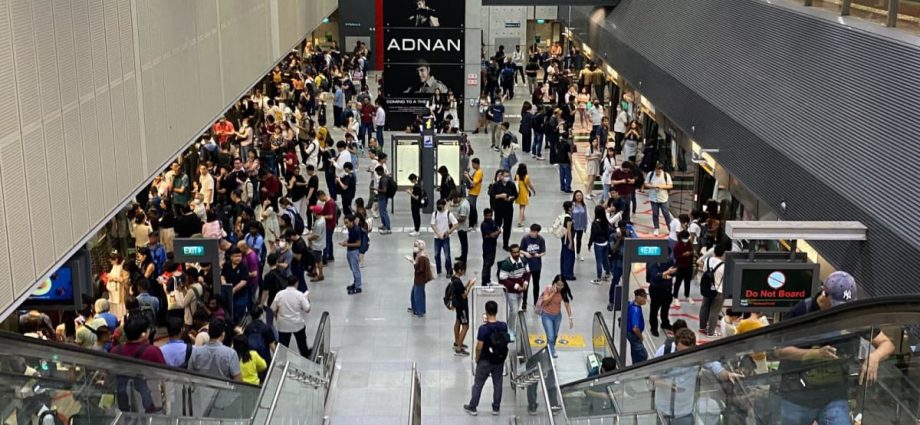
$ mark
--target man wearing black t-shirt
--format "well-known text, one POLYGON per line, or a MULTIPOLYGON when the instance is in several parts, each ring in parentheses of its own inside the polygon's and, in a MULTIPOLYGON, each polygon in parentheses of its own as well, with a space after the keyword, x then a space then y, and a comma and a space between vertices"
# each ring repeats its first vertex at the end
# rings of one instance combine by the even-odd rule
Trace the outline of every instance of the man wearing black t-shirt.
POLYGON ((498 304, 494 301, 488 301, 485 305, 485 323, 480 326, 478 330, 475 351, 476 369, 470 402, 462 407, 469 414, 475 416, 485 381, 491 376, 493 384, 493 393, 492 412, 494 416, 499 414, 502 395, 502 386, 503 370, 508 351, 507 346, 509 341, 507 324, 497 320, 498 304))
POLYGON ((555 156, 555 162, 559 167, 560 190, 565 193, 572 193, 571 185, 572 181, 571 167, 572 163, 572 147, 571 142, 567 137, 561 139, 556 145, 552 152, 555 156))
POLYGON ((304 274, 307 268, 308 263, 312 260, 311 254, 305 241, 299 233, 293 229, 287 229, 285 232, 285 239, 290 245, 293 258, 291 264, 291 273, 298 279, 298 290, 305 293, 308 289, 304 274))
POLYGON ((483 286, 491 282, 491 268, 495 261, 497 246, 497 239, 501 233, 501 229, 493 219, 493 213, 491 209, 487 208, 483 212, 483 220, 480 226, 480 230, 482 237, 482 249, 483 263, 481 276, 483 280, 483 286))
POLYGON ((223 285, 232 285, 233 319, 233 323, 239 323, 247 312, 249 303, 251 299, 247 285, 249 276, 249 270, 243 262, 243 256, 241 251, 237 247, 233 246, 228 250, 228 254, 230 261, 224 263, 221 274, 221 280, 223 285))
POLYGON ((503 170, 501 180, 493 185, 494 209, 496 221, 503 231, 503 249, 508 251, 512 227, 514 208, 514 202, 518 197, 517 185, 511 181, 511 176, 509 170, 503 170))
POLYGON ((272 303, 277 293, 286 287, 287 278, 291 275, 287 269, 287 265, 279 257, 279 253, 272 253, 267 256, 267 263, 271 270, 263 276, 261 291, 262 292, 260 305, 266 311, 268 324, 272 326, 274 322, 272 311, 269 307, 272 303))
POLYGON ((312 229, 314 220, 313 214, 309 213, 309 207, 316 205, 318 198, 319 184, 319 180, 316 174, 316 170, 314 165, 311 164, 306 166, 307 178, 307 193, 306 197, 307 201, 307 207, 305 211, 307 227, 312 229))
POLYGON ((456 356, 465 356, 469 355, 463 342, 465 340, 469 327, 469 305, 468 298, 469 292, 476 282, 476 278, 469 279, 465 285, 460 278, 466 273, 466 266, 464 262, 459 261, 454 263, 453 271, 453 275, 450 282, 451 288, 451 309, 454 310, 456 318, 454 326, 454 350, 456 356))
POLYGON ((351 206, 356 194, 356 183, 355 176, 353 172, 353 164, 350 162, 346 162, 343 167, 345 173, 340 177, 336 177, 337 191, 342 195, 342 208, 343 214, 347 216, 353 214, 351 206))

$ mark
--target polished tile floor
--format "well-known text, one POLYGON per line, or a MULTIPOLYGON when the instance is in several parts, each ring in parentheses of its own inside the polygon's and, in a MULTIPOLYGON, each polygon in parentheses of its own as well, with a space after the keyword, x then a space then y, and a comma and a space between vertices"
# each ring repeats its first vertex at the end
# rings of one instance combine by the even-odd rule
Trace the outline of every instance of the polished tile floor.
MULTIPOLYGON (((332 326, 332 346, 339 356, 327 410, 332 425, 355 424, 405 424, 408 416, 411 368, 414 361, 421 373, 423 424, 507 423, 511 415, 520 414, 513 403, 514 395, 506 376, 501 416, 487 414, 492 394, 491 382, 484 389, 478 418, 470 418, 460 407, 469 400, 472 381, 470 358, 455 356, 452 349, 454 313, 444 308, 441 299, 447 280, 441 277, 427 285, 427 317, 417 318, 406 312, 413 275, 412 266, 403 258, 411 253, 413 239, 407 234, 411 223, 406 195, 397 195, 393 228, 406 227, 406 232, 395 231, 392 235, 371 234, 371 242, 364 270, 364 293, 348 296, 345 287, 351 283, 351 274, 345 261, 344 248, 337 246, 336 261, 328 266, 326 282, 311 284, 310 293, 313 308, 308 329, 315 329, 321 311, 330 311, 332 326)), ((593 254, 583 247, 584 262, 576 262, 577 281, 572 282, 575 322, 573 330, 562 328, 562 333, 584 337, 585 348, 559 348, 558 368, 561 382, 585 377, 584 357, 590 352, 593 314, 603 310, 610 327, 610 315, 605 309, 609 284, 597 286, 589 282, 594 276, 593 254)), ((549 252, 544 261, 544 285, 559 271, 560 242, 547 232, 568 195, 560 192, 556 170, 546 161, 535 161, 523 154, 518 157, 528 165, 537 192, 527 210, 527 223, 541 223, 549 252)), ((498 167, 498 155, 489 149, 489 136, 471 135, 476 153, 488 179, 498 167)), ((478 275, 481 265, 481 234, 474 232, 470 234, 469 271, 469 275, 478 275)), ((646 198, 640 194, 638 230, 647 229, 651 221, 646 198)), ((530 313, 527 323, 532 334, 543 333, 539 318, 530 313)), ((509 114, 517 114, 524 100, 520 97, 505 103, 509 114)), ((578 164, 575 173, 576 188, 583 188, 583 164, 578 164)), ((699 304, 671 312, 695 317, 699 304)), ((644 281, 644 273, 637 269, 633 275, 632 288, 644 281)), ((459 256, 459 243, 455 236, 452 241, 452 256, 459 256)), ((512 241, 519 241, 525 230, 516 228, 512 241)), ((432 250, 431 232, 420 235, 432 250)), ((367 173, 359 173, 359 185, 366 187, 367 173)), ((422 215, 423 228, 427 228, 430 215, 422 215)), ((516 129, 519 118, 511 116, 512 128, 516 129)), ((488 203, 486 198, 481 198, 480 209, 488 203)), ((337 130, 332 133, 339 139, 342 134, 337 130)), ((499 261, 507 254, 499 250, 499 261)), ((336 243, 344 237, 336 234, 336 243)))

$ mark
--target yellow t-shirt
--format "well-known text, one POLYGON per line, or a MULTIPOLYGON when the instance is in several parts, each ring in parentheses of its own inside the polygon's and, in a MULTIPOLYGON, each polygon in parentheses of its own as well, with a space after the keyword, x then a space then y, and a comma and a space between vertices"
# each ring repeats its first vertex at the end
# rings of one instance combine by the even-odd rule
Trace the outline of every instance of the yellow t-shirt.
MULTIPOLYGON (((751 318, 741 320, 736 326, 737 333, 742 334, 746 332, 750 332, 760 328, 764 327, 763 323, 759 319, 751 318)), ((761 361, 766 360, 766 353, 762 352, 757 352, 752 355, 752 358, 756 361, 761 361)))
POLYGON ((259 373, 265 371, 267 367, 266 361, 260 357, 260 356, 255 350, 250 350, 250 354, 251 358, 248 362, 240 361, 240 368, 243 382, 250 383, 250 384, 259 385, 260 383, 259 373))
POLYGON ((483 171, 480 169, 476 169, 472 175, 472 186, 469 191, 469 195, 476 196, 480 194, 482 188, 483 176, 483 171))

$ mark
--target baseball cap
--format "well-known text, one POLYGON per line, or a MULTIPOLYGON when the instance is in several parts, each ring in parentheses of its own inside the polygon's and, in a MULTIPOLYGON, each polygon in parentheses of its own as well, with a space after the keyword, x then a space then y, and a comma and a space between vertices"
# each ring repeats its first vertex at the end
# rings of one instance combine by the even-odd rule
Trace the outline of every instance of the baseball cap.
POLYGON ((844 271, 837 271, 830 274, 826 279, 823 285, 824 292, 831 302, 831 306, 837 306, 844 303, 857 300, 857 291, 855 279, 852 275, 844 271))

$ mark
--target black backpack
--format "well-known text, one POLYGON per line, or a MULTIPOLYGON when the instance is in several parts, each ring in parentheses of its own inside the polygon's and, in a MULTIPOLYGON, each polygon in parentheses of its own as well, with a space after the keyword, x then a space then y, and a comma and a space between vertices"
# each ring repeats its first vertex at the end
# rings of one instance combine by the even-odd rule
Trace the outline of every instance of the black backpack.
POLYGON ((394 198, 398 190, 397 184, 393 178, 389 176, 383 176, 382 178, 384 182, 385 191, 385 195, 390 199, 394 198))
POLYGON ((445 307, 449 310, 453 310, 453 292, 454 286, 453 279, 447 283, 445 290, 443 300, 445 307))
POLYGON ((488 347, 489 353, 488 359, 491 364, 500 364, 504 362, 508 355, 509 350, 508 345, 512 342, 507 327, 507 325, 501 322, 496 322, 496 323, 484 325, 492 327, 492 331, 489 337, 490 346, 488 347), (503 329, 497 329, 497 323, 501 323, 503 325, 503 329))
POLYGON ((718 293, 715 289, 715 272, 724 265, 724 262, 720 263, 713 268, 710 268, 707 260, 706 268, 700 279, 700 292, 703 297, 713 297, 718 293))

